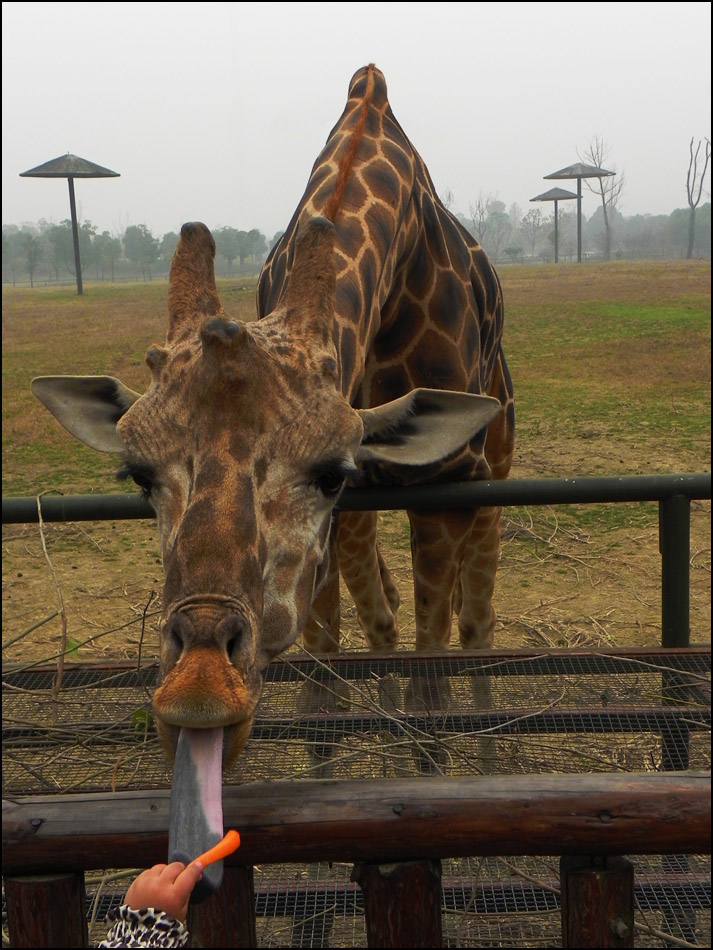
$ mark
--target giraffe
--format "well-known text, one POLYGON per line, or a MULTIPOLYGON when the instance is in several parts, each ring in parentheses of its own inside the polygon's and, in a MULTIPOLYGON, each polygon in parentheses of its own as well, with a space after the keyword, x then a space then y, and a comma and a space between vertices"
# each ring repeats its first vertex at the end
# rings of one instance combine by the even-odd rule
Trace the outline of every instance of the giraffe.
MULTIPOLYGON (((338 562, 357 601, 369 642, 375 649, 391 649, 396 637, 394 588, 377 547, 373 515, 332 518, 344 484, 506 476, 511 462, 514 418, 510 380, 502 350, 502 296, 498 279, 481 248, 439 202, 426 168, 391 113, 382 72, 369 65, 352 78, 347 105, 312 172, 305 195, 258 282, 259 320, 241 324, 224 311, 214 277, 215 242, 205 224, 184 224, 170 270, 166 342, 148 348, 149 387, 141 395, 111 376, 37 377, 31 389, 62 426, 92 448, 121 456, 120 477, 133 479, 155 508, 164 572, 160 642, 160 681, 153 698, 159 736, 174 762, 171 830, 173 858, 198 854, 222 836, 219 773, 236 759, 250 735, 266 666, 306 629, 309 646, 333 649, 336 624, 309 625, 312 603, 328 622, 338 562)), ((494 621, 491 599, 497 553, 499 512, 481 508, 481 512, 410 513, 417 602, 417 646, 446 648, 454 604, 458 609, 462 644, 488 646, 494 621)), ((203 886, 213 890, 219 880, 206 868, 203 886)))
MULTIPOLYGON (((502 348, 503 300, 498 277, 482 248, 440 202, 425 164, 390 111, 384 75, 372 65, 358 71, 351 80, 346 107, 313 167, 307 187, 289 225, 266 261, 258 285, 258 312, 261 317, 271 312, 285 292, 300 223, 321 214, 336 226, 337 285, 334 336, 337 345, 340 389, 355 408, 379 406, 420 386, 493 395, 503 407, 494 420, 455 457, 394 474, 400 483, 479 478, 505 478, 510 471, 514 440, 514 408, 512 384, 502 348)), ((492 647, 495 618, 492 600, 500 537, 500 508, 486 508, 476 512, 410 512, 417 649, 445 649, 449 644, 454 606, 458 614, 460 642, 464 648, 492 647)), ((356 605, 359 622, 371 650, 391 651, 400 638, 396 616, 400 598, 377 544, 377 516, 372 512, 340 512, 333 531, 329 576, 303 634, 305 645, 315 653, 330 653, 339 647, 338 565, 356 605)), ((373 483, 384 480, 384 466, 369 475, 373 483)))

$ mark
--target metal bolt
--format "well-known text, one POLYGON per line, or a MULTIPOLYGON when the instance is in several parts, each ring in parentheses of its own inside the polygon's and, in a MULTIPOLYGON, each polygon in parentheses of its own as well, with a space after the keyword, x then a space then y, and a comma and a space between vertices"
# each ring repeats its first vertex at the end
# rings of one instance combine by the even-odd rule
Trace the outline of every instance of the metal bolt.
POLYGON ((609 921, 610 931, 618 938, 623 939, 629 936, 630 932, 630 927, 622 918, 613 918, 609 921))

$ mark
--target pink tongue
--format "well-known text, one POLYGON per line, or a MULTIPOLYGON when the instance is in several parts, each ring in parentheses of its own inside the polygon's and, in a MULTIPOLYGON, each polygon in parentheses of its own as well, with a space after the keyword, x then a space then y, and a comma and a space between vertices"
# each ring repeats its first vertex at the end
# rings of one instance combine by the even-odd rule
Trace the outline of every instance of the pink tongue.
MULTIPOLYGON (((199 729, 183 727, 180 732, 172 777, 169 824, 169 847, 168 862, 179 861, 187 864, 223 838, 222 788, 222 762, 223 728, 199 729)), ((222 880, 223 862, 219 861, 204 868, 202 879, 194 890, 191 900, 197 902, 209 896, 219 887, 222 880)))

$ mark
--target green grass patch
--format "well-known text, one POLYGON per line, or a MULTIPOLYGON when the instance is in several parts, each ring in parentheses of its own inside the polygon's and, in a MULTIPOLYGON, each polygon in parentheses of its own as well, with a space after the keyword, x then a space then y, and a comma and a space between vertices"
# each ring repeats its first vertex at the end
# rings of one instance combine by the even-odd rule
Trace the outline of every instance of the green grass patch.
MULTIPOLYGON (((672 262, 631 262, 576 266, 502 267, 501 274, 506 304, 505 350, 515 386, 518 435, 513 475, 612 474, 704 470, 710 465, 710 262, 672 262)), ((113 479, 117 459, 91 451, 70 438, 30 394, 30 379, 39 374, 110 374, 141 392, 149 381, 143 355, 151 343, 164 341, 167 317, 167 282, 86 285, 82 298, 71 288, 3 289, 3 494, 25 495, 55 488, 70 493, 129 491, 113 479)), ((219 278, 218 285, 227 313, 246 321, 254 317, 256 278, 219 278)), ((408 549, 408 525, 398 531, 398 544, 408 549)))

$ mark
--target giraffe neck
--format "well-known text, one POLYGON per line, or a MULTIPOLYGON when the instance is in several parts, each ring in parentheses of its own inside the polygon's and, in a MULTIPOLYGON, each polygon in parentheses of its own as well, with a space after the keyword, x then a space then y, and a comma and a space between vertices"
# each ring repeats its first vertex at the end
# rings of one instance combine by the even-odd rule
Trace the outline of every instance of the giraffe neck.
POLYGON ((326 204, 324 215, 328 220, 334 223, 345 195, 347 185, 364 133, 368 111, 373 99, 375 80, 375 68, 372 63, 367 69, 366 86, 358 112, 355 124, 349 135, 346 150, 340 159, 337 168, 337 176, 333 191, 326 204))
POLYGON ((372 65, 358 72, 351 83, 347 105, 315 163, 303 197, 287 229, 273 251, 262 273, 258 293, 258 307, 261 318, 275 309, 285 289, 293 257, 297 230, 301 221, 318 215, 333 221, 336 231, 336 305, 333 336, 338 365, 338 384, 343 394, 352 399, 360 385, 370 345, 379 328, 381 310, 392 287, 399 259, 405 255, 410 235, 417 234, 416 205, 410 201, 421 163, 391 111, 383 75, 372 65))

